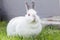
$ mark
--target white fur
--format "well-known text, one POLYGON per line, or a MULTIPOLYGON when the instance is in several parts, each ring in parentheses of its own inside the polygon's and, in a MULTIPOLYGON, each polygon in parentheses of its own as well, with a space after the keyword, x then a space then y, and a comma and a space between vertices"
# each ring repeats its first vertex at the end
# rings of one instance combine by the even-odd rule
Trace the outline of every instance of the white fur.
POLYGON ((23 36, 30 36, 37 35, 41 32, 42 28, 42 26, 40 22, 41 22, 40 18, 38 17, 35 10, 31 9, 27 12, 27 14, 26 15, 21 17, 20 15, 20 17, 16 17, 14 18, 8 23, 7 28, 7 35, 9 36, 14 35, 18 34, 16 35, 23 36), (35 22, 31 22, 34 20, 34 17, 31 15, 35 15, 35 22), (28 16, 28 13, 32 14, 30 15, 32 16, 28 16))

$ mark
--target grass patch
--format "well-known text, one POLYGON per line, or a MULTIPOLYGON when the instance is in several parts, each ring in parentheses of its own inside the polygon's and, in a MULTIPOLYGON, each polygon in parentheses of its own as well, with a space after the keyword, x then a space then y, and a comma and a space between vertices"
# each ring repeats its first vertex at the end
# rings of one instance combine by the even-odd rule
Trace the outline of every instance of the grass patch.
MULTIPOLYGON (((46 26, 47 27, 43 28, 42 32, 35 37, 36 40, 60 40, 60 29, 55 28, 58 26, 54 25, 52 25, 48 26, 50 25, 46 26)), ((21 37, 17 36, 7 37, 6 32, 6 28, 7 22, 3 21, 4 22, 0 22, 0 40, 21 40, 21 37)), ((27 38, 29 39, 24 38, 23 40, 34 40, 31 38, 27 38)))

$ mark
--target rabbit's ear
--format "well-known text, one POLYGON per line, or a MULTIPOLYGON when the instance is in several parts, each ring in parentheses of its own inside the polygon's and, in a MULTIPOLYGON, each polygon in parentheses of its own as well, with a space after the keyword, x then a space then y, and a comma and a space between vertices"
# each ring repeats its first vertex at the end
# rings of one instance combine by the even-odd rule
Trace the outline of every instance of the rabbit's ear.
POLYGON ((35 3, 36 2, 32 1, 32 6, 33 10, 35 7, 35 3))
POLYGON ((28 11, 30 6, 29 6, 27 2, 25 2, 26 11, 28 11))

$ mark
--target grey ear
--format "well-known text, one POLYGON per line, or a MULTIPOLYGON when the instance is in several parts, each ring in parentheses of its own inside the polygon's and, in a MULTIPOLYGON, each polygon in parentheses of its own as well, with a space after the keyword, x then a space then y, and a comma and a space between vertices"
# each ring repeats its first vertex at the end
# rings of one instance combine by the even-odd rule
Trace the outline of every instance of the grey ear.
POLYGON ((35 7, 35 3, 36 2, 32 1, 32 6, 33 10, 35 7))
POLYGON ((27 2, 25 2, 26 11, 28 11, 30 6, 29 6, 27 2))

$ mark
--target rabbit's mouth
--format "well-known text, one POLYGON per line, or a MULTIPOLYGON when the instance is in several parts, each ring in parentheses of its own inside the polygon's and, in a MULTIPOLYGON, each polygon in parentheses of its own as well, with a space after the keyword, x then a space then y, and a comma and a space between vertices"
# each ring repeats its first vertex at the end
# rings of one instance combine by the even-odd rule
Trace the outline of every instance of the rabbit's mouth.
POLYGON ((32 23, 36 22, 35 18, 32 22, 32 23))
POLYGON ((35 17, 31 23, 36 23, 36 20, 35 17))

